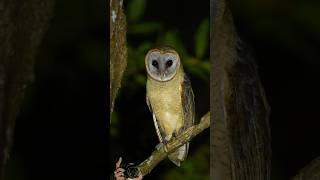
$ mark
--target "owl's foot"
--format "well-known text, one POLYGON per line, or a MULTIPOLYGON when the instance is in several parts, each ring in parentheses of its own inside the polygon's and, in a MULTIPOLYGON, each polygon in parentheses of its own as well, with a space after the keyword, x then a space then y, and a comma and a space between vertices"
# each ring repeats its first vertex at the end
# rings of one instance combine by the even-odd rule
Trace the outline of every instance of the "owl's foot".
POLYGON ((156 145, 156 149, 158 150, 162 148, 164 145, 163 143, 160 143, 156 145))
POLYGON ((166 152, 168 152, 166 146, 167 143, 171 140, 172 136, 171 134, 169 135, 168 135, 164 138, 163 139, 161 143, 156 146, 156 147, 158 151, 161 147, 162 148, 163 145, 166 152))
POLYGON ((165 152, 168 152, 166 145, 164 142, 162 142, 156 145, 156 149, 159 150, 162 148, 164 148, 165 152))

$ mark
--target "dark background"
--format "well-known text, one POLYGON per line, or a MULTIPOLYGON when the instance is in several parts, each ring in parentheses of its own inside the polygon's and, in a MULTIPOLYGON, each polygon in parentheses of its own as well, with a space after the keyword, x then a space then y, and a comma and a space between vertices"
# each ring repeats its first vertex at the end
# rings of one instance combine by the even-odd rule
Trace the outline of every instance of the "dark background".
MULTIPOLYGON (((120 139, 110 139, 110 149, 112 156, 108 162, 108 95, 107 50, 109 13, 105 13, 109 3, 104 1, 56 0, 55 12, 48 31, 45 36, 36 58, 35 79, 28 87, 16 125, 15 140, 8 165, 7 179, 13 180, 58 179, 106 179, 108 175, 107 166, 115 163, 117 157, 121 155, 129 161, 139 162, 149 155, 158 139, 152 129, 146 130, 145 126, 152 126, 152 120, 138 117, 151 117, 144 103, 144 92, 138 89, 144 87, 144 71, 137 68, 129 70, 129 75, 137 73, 137 79, 124 86, 116 103, 116 111, 122 112, 122 121, 113 122, 109 135, 121 135, 120 139), (135 124, 139 129, 129 128, 135 124), (140 107, 140 111, 136 111, 133 107, 140 107), (129 101, 120 100, 135 98, 129 101), (150 153, 140 152, 142 149, 150 153), (149 142, 148 145, 140 142, 149 142)), ((251 45, 257 60, 261 77, 271 109, 272 156, 272 179, 288 179, 294 175, 311 160, 320 155, 318 105, 320 98, 319 78, 320 58, 319 48, 320 42, 320 2, 314 1, 244 0, 240 1, 232 0, 231 5, 237 27, 242 38, 251 45)), ((194 37, 202 21, 209 13, 209 4, 190 1, 177 2, 149 0, 145 12, 140 19, 132 19, 128 26, 151 21, 162 21, 161 25, 156 23, 146 27, 154 27, 160 31, 149 30, 128 32, 129 56, 137 58, 156 42, 169 42, 177 45, 187 59, 186 66, 196 94, 208 94, 207 75, 192 69, 192 62, 203 62, 195 67, 206 69, 207 52, 201 56, 196 51, 194 37), (137 51, 139 45, 147 39, 152 40, 137 51)), ((175 168, 168 160, 154 170, 153 176, 166 172, 175 177, 180 175, 170 170, 175 168)), ((197 95, 197 117, 205 113, 208 103, 205 98, 197 95)), ((194 153, 197 147, 206 143, 209 132, 205 132, 193 141, 194 153)), ((196 173, 191 165, 185 172, 196 173)), ((207 154, 206 149, 202 147, 200 154, 207 154)), ((194 162, 203 157, 202 155, 194 158, 194 162)), ((127 73, 125 81, 131 81, 127 73)), ((126 9, 130 1, 125 2, 126 9)), ((208 171, 200 172, 205 175, 208 171)), ((205 169, 209 167, 199 167, 205 169)))
POLYGON ((103 180, 107 179, 108 125, 108 92, 109 87, 107 77, 107 48, 108 35, 107 14, 106 10, 109 4, 105 1, 56 0, 54 14, 47 32, 44 37, 36 58, 34 82, 28 85, 20 113, 16 122, 15 138, 8 166, 7 180, 38 180, 82 179, 103 180))
POLYGON ((319 116, 320 88, 319 84, 320 77, 320 2, 316 1, 311 1, 263 0, 259 1, 249 0, 244 0, 240 1, 232 0, 231 3, 234 17, 239 33, 246 42, 250 43, 254 51, 259 67, 259 71, 263 85, 265 89, 267 98, 271 107, 271 114, 270 118, 272 141, 272 179, 288 179, 292 177, 313 159, 320 155, 320 130, 319 116))

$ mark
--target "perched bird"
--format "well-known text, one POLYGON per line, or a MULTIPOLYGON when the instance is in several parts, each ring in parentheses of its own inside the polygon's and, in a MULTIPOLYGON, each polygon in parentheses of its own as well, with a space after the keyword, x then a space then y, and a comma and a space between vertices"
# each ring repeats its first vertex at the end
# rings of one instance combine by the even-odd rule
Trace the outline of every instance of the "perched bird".
MULTIPOLYGON (((146 99, 148 107, 152 114, 155 127, 160 142, 164 144, 172 138, 182 133, 186 129, 194 124, 195 111, 194 104, 194 96, 189 78, 187 76, 184 72, 179 55, 172 47, 160 47, 149 50, 145 57, 145 63, 148 76, 146 88, 146 99)), ((188 153, 189 143, 186 143, 175 151, 169 154, 168 158, 179 167, 182 161, 184 161, 188 153)))

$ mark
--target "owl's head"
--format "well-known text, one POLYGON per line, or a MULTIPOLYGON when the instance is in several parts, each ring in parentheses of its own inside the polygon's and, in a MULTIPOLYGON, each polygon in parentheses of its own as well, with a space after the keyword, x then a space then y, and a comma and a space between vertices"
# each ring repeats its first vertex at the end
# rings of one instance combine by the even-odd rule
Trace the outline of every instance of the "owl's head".
POLYGON ((159 48, 155 48, 148 51, 145 58, 145 63, 147 72, 150 77, 158 81, 168 81, 172 79, 176 74, 179 68, 180 64, 180 58, 178 54, 173 48, 169 47, 161 47, 159 48))

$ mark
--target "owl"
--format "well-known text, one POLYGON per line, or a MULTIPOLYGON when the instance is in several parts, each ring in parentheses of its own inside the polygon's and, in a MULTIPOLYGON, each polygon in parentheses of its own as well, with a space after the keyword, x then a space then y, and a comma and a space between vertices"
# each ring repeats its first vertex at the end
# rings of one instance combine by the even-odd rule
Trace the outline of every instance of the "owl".
MULTIPOLYGON (((176 137, 186 129, 194 124, 195 113, 194 102, 194 96, 190 81, 188 77, 184 72, 183 67, 181 63, 179 54, 171 47, 160 47, 149 50, 145 57, 145 64, 147 72, 146 95, 146 100, 150 111, 151 111, 156 132, 161 143, 169 142, 172 137, 176 137)), ((188 153, 189 143, 186 143, 175 151, 168 155, 168 157, 175 165, 180 166, 180 163, 185 160, 188 153)))

